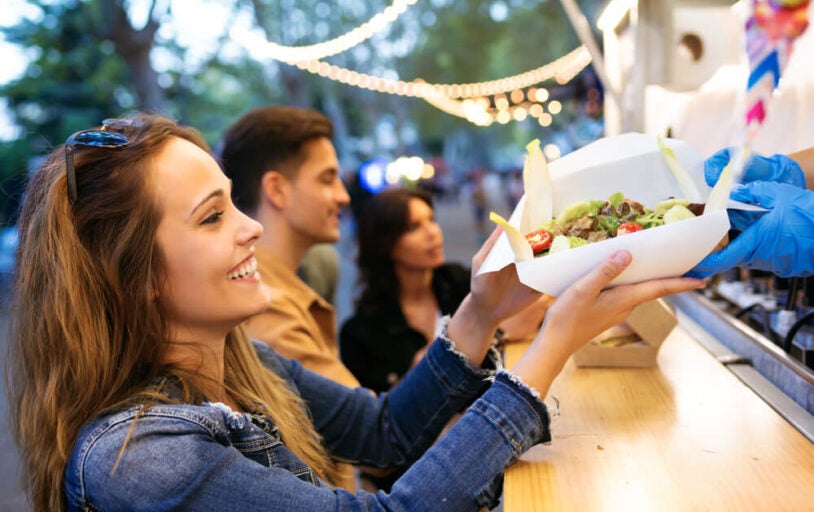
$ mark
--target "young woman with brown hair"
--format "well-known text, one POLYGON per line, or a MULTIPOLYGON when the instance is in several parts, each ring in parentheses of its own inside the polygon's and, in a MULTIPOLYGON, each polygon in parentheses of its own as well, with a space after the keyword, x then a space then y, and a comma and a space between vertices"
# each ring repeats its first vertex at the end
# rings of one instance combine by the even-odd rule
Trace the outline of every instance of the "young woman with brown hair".
MULTIPOLYGON (((30 179, 22 208, 9 369, 10 411, 34 511, 87 510, 475 510, 496 504, 501 471, 531 445, 550 438, 543 397, 568 356, 593 335, 621 321, 633 306, 650 299, 700 286, 701 280, 669 279, 603 290, 631 262, 628 252, 617 253, 559 297, 529 351, 510 373, 498 369, 489 347, 497 323, 534 301, 538 295, 518 283, 513 268, 472 278, 472 290, 423 359, 393 392, 375 397, 365 389, 350 390, 325 379, 247 339, 239 324, 268 305, 268 292, 256 270, 253 245, 263 228, 232 205, 230 185, 197 132, 160 117, 141 116, 73 134, 30 179), (388 494, 351 493, 331 486, 332 457, 379 467, 413 465, 388 494), (451 416, 473 400, 473 405, 438 443, 432 443, 451 416)), ((473 260, 476 269, 495 239, 494 235, 473 260)))

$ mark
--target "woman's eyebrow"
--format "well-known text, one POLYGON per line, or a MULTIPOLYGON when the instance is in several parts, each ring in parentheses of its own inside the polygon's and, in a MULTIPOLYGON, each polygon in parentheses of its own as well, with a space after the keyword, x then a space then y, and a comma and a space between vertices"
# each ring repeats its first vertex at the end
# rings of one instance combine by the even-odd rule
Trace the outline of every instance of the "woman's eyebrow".
POLYGON ((213 198, 224 197, 225 193, 223 189, 217 189, 209 194, 202 200, 192 209, 188 218, 191 218, 199 208, 209 201, 213 198))

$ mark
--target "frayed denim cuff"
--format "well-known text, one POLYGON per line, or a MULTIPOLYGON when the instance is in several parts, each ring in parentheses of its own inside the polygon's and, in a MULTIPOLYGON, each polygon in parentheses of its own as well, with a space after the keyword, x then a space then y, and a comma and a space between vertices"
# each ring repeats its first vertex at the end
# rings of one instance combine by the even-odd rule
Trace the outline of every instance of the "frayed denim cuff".
POLYGON ((493 346, 490 347, 483 361, 480 366, 476 366, 462 353, 458 350, 454 341, 448 336, 447 327, 450 319, 450 315, 445 315, 441 320, 441 329, 437 339, 442 341, 444 347, 466 365, 469 370, 479 377, 487 379, 491 379, 497 372, 503 368, 502 363, 502 357, 497 347, 493 346))
POLYGON ((494 378, 493 388, 509 391, 520 399, 527 408, 522 411, 517 411, 516 416, 512 416, 511 421, 517 423, 518 430, 533 434, 530 444, 524 447, 523 451, 538 443, 547 443, 551 441, 550 424, 550 415, 538 392, 528 386, 517 376, 505 370, 499 370, 494 378), (527 426, 523 425, 526 421, 531 423, 527 426))

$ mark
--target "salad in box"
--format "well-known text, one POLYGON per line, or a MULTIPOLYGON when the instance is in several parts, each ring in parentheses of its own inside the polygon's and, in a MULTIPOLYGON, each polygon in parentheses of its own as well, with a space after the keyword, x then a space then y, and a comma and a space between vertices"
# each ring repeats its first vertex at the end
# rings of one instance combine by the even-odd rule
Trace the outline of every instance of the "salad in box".
POLYGON ((494 271, 515 263, 521 282, 541 292, 554 297, 616 250, 626 249, 632 253, 633 263, 611 283, 616 285, 684 274, 711 252, 725 239, 729 226, 726 210, 732 178, 726 169, 714 190, 706 185, 703 174, 704 160, 685 142, 636 133, 630 133, 598 140, 550 164, 546 163, 537 141, 529 144, 524 170, 525 193, 507 222, 494 214, 492 219, 504 226, 504 231, 482 265, 480 272, 494 271))

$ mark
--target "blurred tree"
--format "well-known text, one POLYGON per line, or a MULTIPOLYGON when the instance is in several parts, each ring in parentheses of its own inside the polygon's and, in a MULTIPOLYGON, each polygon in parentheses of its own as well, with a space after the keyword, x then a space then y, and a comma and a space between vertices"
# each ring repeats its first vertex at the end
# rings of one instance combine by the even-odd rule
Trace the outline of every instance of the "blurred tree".
MULTIPOLYGON (((393 111, 393 98, 369 91, 347 86, 309 73, 294 66, 271 61, 268 65, 274 68, 279 77, 279 84, 290 104, 316 108, 326 113, 335 122, 337 150, 341 161, 349 165, 358 163, 358 153, 364 153, 365 149, 360 147, 360 139, 376 139, 375 131, 383 113, 393 111)), ((261 28, 269 41, 288 46, 310 45, 337 37, 362 24, 387 7, 393 0, 249 0, 252 7, 256 25, 261 28)), ((351 50, 326 59, 330 63, 368 73, 380 74, 384 71, 392 68, 393 63, 390 54, 381 51, 381 45, 402 31, 400 20, 374 38, 374 43, 365 43, 351 50)), ((393 150, 379 141, 377 149, 386 151, 393 150)))
POLYGON ((23 18, 16 25, 3 28, 5 39, 20 46, 32 57, 22 77, 0 86, 14 121, 21 127, 22 139, 0 145, 4 164, 0 173, 0 212, 6 211, 18 201, 13 195, 18 190, 19 176, 35 165, 37 155, 48 153, 74 131, 99 124, 102 119, 135 110, 157 112, 172 116, 199 128, 213 146, 223 129, 240 113, 258 104, 276 100, 279 96, 260 65, 244 58, 222 59, 220 49, 228 34, 213 42, 209 58, 195 63, 186 58, 188 49, 159 36, 160 26, 172 15, 168 1, 151 0, 142 27, 134 26, 129 11, 131 3, 124 0, 76 0, 61 2, 29 0, 28 5, 35 8, 37 14, 23 18), (156 49, 168 64, 156 70, 154 59, 156 49))
MULTIPOLYGON (((419 19, 426 34, 409 56, 398 60, 397 68, 404 77, 420 77, 431 83, 463 83, 493 80, 530 70, 557 59, 581 44, 560 3, 555 0, 474 0, 455 2, 451 0, 436 0, 420 4, 425 8, 419 19)), ((448 140, 444 153, 453 157, 460 173, 473 166, 504 167, 507 161, 520 159, 524 145, 533 138, 548 140, 577 114, 569 108, 578 108, 579 104, 567 104, 562 116, 555 116, 551 127, 543 128, 531 117, 522 122, 505 125, 494 124, 487 128, 474 126, 466 120, 450 116, 438 116, 436 108, 421 102, 413 112, 425 137, 431 140, 441 138, 448 140)), ((552 99, 562 99, 573 95, 572 85, 561 86, 551 81, 539 85, 550 89, 552 99)), ((602 0, 579 0, 579 4, 590 21, 596 19, 602 0)))
POLYGON ((64 140, 65 136, 76 129, 98 123, 101 118, 135 104, 131 90, 122 84, 128 83, 127 72, 123 62, 117 58, 113 44, 100 44, 99 37, 87 28, 92 25, 91 5, 76 1, 60 3, 42 2, 40 19, 22 19, 18 25, 4 29, 6 39, 26 49, 30 55, 34 55, 22 77, 4 86, 2 91, 17 122, 29 137, 36 137, 32 142, 32 150, 45 149, 64 140))
MULTIPOLYGON (((39 0, 28 1, 41 12, 37 16, 22 19, 18 25, 4 28, 6 40, 21 46, 34 56, 22 77, 0 88, 2 95, 6 97, 16 122, 28 133, 35 133, 50 145, 58 144, 72 131, 97 124, 101 119, 137 109, 171 115, 202 129, 212 143, 233 116, 259 101, 270 101, 278 98, 259 64, 234 57, 223 59, 220 48, 228 38, 228 32, 214 37, 208 59, 196 60, 187 59, 188 49, 159 35, 160 26, 172 15, 168 1, 153 0, 147 4, 144 26, 136 27, 132 21, 130 1, 122 0, 75 0, 57 3, 39 0), (160 51, 161 67, 156 67, 156 51, 160 51), (219 122, 213 122, 213 116, 219 117, 219 122)), ((240 2, 228 3, 235 12, 240 2)))
MULTIPOLYGON (((160 112, 164 110, 165 95, 158 83, 158 76, 151 64, 150 56, 160 24, 159 18, 155 13, 157 2, 153 0, 150 4, 145 25, 140 28, 133 27, 125 7, 123 0, 113 0, 98 3, 98 16, 93 16, 94 12, 90 12, 96 23, 91 24, 91 30, 98 39, 112 41, 118 55, 124 62, 129 72, 130 82, 138 98, 141 108, 160 112)), ((88 3, 89 8, 94 7, 88 3)))
MULTIPOLYGON (((0 188, 0 210, 7 214, 17 202, 19 187, 7 185, 19 183, 30 165, 30 158, 48 152, 53 146, 62 142, 68 134, 82 127, 98 124, 101 119, 132 105, 132 94, 120 84, 128 83, 125 65, 115 55, 113 44, 100 44, 95 34, 87 28, 91 23, 90 5, 80 2, 67 2, 59 4, 44 2, 39 6, 41 14, 38 19, 22 19, 20 23, 4 30, 6 40, 24 47, 33 56, 23 76, 0 89, 16 122, 22 129, 23 136, 20 140, 3 144, 4 162, 1 179, 3 184, 0 188)), ((4 215, 8 220, 14 216, 4 215)))

